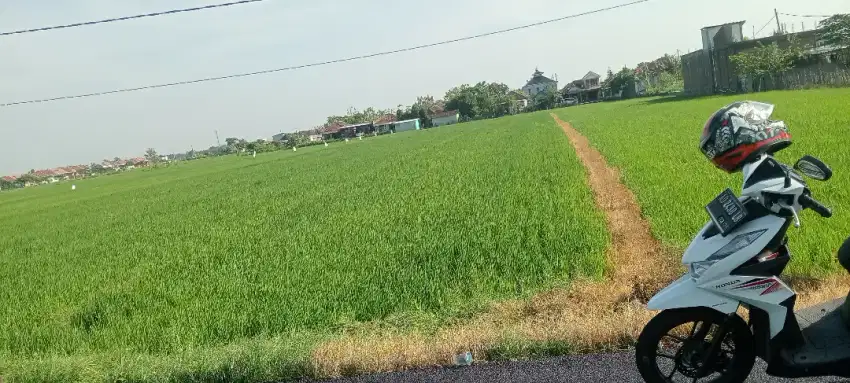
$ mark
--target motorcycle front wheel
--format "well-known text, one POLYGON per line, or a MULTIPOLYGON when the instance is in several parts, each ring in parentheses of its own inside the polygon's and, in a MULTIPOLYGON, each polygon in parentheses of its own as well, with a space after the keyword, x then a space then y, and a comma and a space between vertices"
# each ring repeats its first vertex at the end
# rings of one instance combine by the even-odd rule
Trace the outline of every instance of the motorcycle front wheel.
POLYGON ((754 338, 745 321, 737 315, 729 316, 708 308, 689 308, 663 311, 654 317, 644 328, 638 339, 636 347, 636 361, 638 370, 646 383, 687 382, 742 383, 748 378, 755 361, 754 338), (711 346, 713 341, 718 335, 721 324, 728 320, 726 334, 712 353, 711 346))

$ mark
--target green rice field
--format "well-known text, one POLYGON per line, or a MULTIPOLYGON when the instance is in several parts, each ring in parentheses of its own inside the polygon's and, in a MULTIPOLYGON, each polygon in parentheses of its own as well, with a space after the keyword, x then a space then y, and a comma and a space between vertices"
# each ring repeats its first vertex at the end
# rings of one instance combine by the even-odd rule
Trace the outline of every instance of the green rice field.
POLYGON ((622 170, 624 181, 635 193, 645 215, 650 221, 655 235, 666 243, 683 249, 708 218, 703 207, 718 193, 728 186, 738 194, 741 190, 741 173, 730 175, 713 167, 697 148, 704 122, 714 111, 734 101, 748 99, 776 104, 773 117, 787 122, 794 141, 790 147, 777 154, 779 160, 791 165, 805 153, 819 157, 833 168, 833 178, 826 182, 808 181, 814 196, 834 210, 833 218, 825 219, 812 212, 803 212, 801 229, 789 229, 790 247, 793 257, 789 272, 813 276, 839 271, 840 267, 835 259, 836 250, 850 234, 850 152, 847 147, 850 136, 850 89, 821 89, 815 90, 775 92, 683 100, 645 99, 570 107, 557 112, 562 119, 572 122, 611 163, 622 170))
MULTIPOLYGON (((602 215, 594 206, 583 169, 565 135, 546 112, 458 125, 260 155, 255 158, 232 156, 186 162, 175 167, 136 170, 116 175, 75 181, 76 191, 68 182, 0 193, 0 368, 0 376, 36 381, 113 380, 271 380, 299 374, 298 365, 316 343, 353 324, 372 321, 432 324, 469 314, 490 301, 525 296, 581 276, 602 277, 607 236, 602 215)), ((608 143, 604 126, 588 128, 594 121, 585 116, 580 125, 610 153, 619 150, 616 139, 608 143)), ((837 187, 821 189, 828 203, 840 200, 837 187)), ((621 163, 636 155, 634 150, 612 156, 621 163)), ((823 157, 837 164, 838 151, 823 157)), ((704 167, 693 169, 694 174, 707 173, 704 167)), ((848 179, 839 172, 835 184, 848 179)))

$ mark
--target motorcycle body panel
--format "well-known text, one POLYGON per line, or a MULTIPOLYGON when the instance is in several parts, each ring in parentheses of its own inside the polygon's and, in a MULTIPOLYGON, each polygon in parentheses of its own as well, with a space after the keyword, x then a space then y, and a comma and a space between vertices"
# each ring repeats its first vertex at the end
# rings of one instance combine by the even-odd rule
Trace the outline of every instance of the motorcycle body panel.
POLYGON ((647 308, 651 310, 659 310, 674 309, 703 306, 712 308, 727 314, 736 311, 739 306, 739 302, 698 286, 695 280, 688 274, 684 275, 651 298, 647 304, 647 308))

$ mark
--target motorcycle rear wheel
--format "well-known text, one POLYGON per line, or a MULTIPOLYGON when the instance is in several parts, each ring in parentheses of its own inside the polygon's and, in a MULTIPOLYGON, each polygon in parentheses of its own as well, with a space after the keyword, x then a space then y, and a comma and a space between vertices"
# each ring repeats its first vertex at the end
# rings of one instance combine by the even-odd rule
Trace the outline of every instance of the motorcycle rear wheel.
POLYGON ((643 329, 636 346, 636 361, 638 370, 646 383, 663 383, 680 381, 695 382, 730 383, 743 383, 750 374, 755 361, 754 338, 745 321, 737 315, 731 317, 712 309, 699 307, 686 309, 664 310, 653 318, 643 329), (701 367, 710 347, 711 340, 707 336, 716 334, 719 327, 726 320, 730 321, 713 365, 700 374, 701 367), (680 341, 682 346, 672 355, 658 350, 665 338, 680 341), (658 363, 660 359, 672 362, 673 366, 670 372, 663 372, 658 363), (684 325, 691 328, 681 330, 671 336, 670 332, 684 325), (712 374, 720 375, 710 380, 712 374), (688 334, 683 333, 689 330, 688 334))

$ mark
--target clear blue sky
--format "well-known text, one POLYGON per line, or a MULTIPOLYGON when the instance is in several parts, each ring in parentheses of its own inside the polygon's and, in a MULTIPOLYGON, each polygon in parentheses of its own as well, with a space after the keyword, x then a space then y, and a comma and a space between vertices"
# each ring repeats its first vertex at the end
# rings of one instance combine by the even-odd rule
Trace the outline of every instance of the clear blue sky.
MULTIPOLYGON (((299 130, 323 123, 327 115, 344 113, 349 106, 391 108, 414 101, 416 96, 430 94, 440 98, 453 85, 495 80, 519 89, 536 67, 562 81, 579 78, 590 70, 600 73, 679 51, 683 53, 700 48, 700 27, 745 19, 744 32, 751 35, 753 23, 759 28, 773 16, 773 7, 788 13, 825 14, 850 11, 847 0, 800 1, 796 0, 715 0, 710 5, 692 0, 655 0, 636 6, 506 34, 397 55, 262 76, 99 97, 0 108, 0 175, 63 165, 94 162, 107 158, 141 155, 148 146, 164 153, 206 148, 215 144, 214 129, 221 137, 268 138, 277 132, 299 130)), ((433 42, 562 16, 626 2, 622 0, 487 0, 435 0, 424 2, 389 0, 268 0, 261 3, 94 26, 0 37, 0 74, 0 103, 97 91, 289 66, 433 42)), ((221 0, 33 0, 0 3, 0 30, 5 31, 225 2, 221 0)), ((798 27, 804 20, 809 30, 816 19, 782 18, 798 27)))

